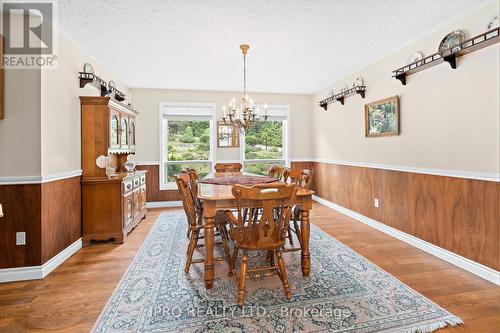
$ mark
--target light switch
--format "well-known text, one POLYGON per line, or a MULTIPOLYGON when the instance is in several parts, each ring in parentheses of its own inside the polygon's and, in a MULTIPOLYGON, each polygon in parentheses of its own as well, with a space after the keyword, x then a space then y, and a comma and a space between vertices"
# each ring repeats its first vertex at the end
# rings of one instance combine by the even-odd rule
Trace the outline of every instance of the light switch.
POLYGON ((26 233, 24 232, 16 232, 16 245, 26 245, 26 233))
POLYGON ((379 199, 375 198, 374 201, 374 207, 379 208, 379 199))

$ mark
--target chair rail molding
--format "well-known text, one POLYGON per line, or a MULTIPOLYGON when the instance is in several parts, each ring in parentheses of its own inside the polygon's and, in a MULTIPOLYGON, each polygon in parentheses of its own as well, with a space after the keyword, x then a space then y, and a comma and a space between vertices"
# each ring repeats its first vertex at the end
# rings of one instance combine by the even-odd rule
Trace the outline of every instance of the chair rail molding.
POLYGON ((140 161, 136 162, 136 165, 140 166, 143 165, 160 165, 160 162, 158 161, 140 161))
POLYGON ((41 184, 70 178, 77 177, 82 175, 82 169, 68 171, 39 176, 20 176, 4 177, 0 177, 0 185, 10 185, 33 184, 41 184))
POLYGON ((428 253, 448 262, 456 266, 472 273, 497 285, 500 285, 500 272, 464 257, 403 232, 351 210, 317 196, 313 194, 313 200, 328 207, 367 225, 384 233, 400 240, 428 253))
POLYGON ((312 162, 330 164, 350 166, 370 168, 377 169, 395 171, 441 176, 469 179, 488 181, 496 182, 500 182, 500 173, 459 170, 443 169, 418 167, 394 165, 390 164, 383 164, 359 162, 339 160, 316 158, 307 159, 305 158, 292 159, 292 162, 312 162))

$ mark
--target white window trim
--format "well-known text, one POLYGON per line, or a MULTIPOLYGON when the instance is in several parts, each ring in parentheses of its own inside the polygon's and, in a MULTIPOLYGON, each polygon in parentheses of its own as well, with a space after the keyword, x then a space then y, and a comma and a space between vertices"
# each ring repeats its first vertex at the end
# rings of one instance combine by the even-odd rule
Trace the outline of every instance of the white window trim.
MULTIPOLYGON (((215 159, 215 152, 217 131, 216 122, 216 103, 201 103, 179 102, 159 102, 159 136, 159 159, 160 163, 159 170, 159 190, 166 190, 177 189, 176 184, 174 183, 164 183, 163 181, 165 172, 164 168, 165 158, 165 152, 168 156, 167 148, 164 145, 164 135, 168 135, 168 133, 163 133, 163 120, 169 116, 206 116, 210 117, 211 136, 209 157, 210 169, 213 167, 215 159), (186 109, 193 109, 193 111, 188 113, 185 112, 186 109), (201 108, 206 109, 206 110, 199 109, 201 108)), ((207 161, 189 161, 189 163, 198 163, 205 162, 207 161)), ((171 161, 171 163, 175 163, 178 161, 171 161)))
MULTIPOLYGON (((267 105, 268 112, 267 113, 268 117, 276 117, 285 118, 286 121, 283 124, 283 128, 282 145, 284 154, 283 159, 285 163, 285 166, 290 167, 290 127, 291 129, 290 105, 267 105)), ((245 131, 240 136, 240 159, 244 169, 244 167, 246 162, 273 162, 277 160, 273 159, 259 159, 245 160, 245 131)), ((264 105, 255 105, 262 110, 264 105)))

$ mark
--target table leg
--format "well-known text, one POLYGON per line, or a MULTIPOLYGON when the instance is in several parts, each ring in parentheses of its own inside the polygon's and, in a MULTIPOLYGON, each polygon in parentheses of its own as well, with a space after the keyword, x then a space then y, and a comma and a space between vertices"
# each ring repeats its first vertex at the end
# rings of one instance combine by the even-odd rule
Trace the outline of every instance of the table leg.
POLYGON ((302 272, 304 277, 308 277, 310 272, 310 251, 309 249, 310 231, 309 210, 302 209, 301 214, 301 229, 302 241, 301 262, 302 272))
POLYGON ((213 256, 214 238, 215 220, 216 212, 214 203, 210 201, 205 201, 204 206, 204 230, 205 252, 204 275, 205 285, 207 289, 212 289, 214 282, 214 261, 213 256))

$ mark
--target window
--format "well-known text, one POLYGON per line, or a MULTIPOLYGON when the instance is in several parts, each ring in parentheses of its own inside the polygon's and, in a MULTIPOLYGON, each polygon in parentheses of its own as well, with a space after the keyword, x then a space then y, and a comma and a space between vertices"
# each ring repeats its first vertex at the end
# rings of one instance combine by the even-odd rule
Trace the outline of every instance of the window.
POLYGON ((214 134, 214 114, 215 106, 208 104, 160 103, 160 110, 161 134, 160 151, 161 164, 160 171, 160 189, 176 188, 175 181, 173 176, 180 173, 181 170, 189 167, 197 170, 201 178, 209 173, 212 167, 213 162, 214 134))
POLYGON ((289 138, 288 131, 289 106, 271 106, 268 110, 269 117, 267 122, 262 121, 258 122, 255 126, 245 131, 242 147, 242 154, 244 162, 244 171, 261 175, 265 175, 273 164, 288 165, 288 145, 289 138))

